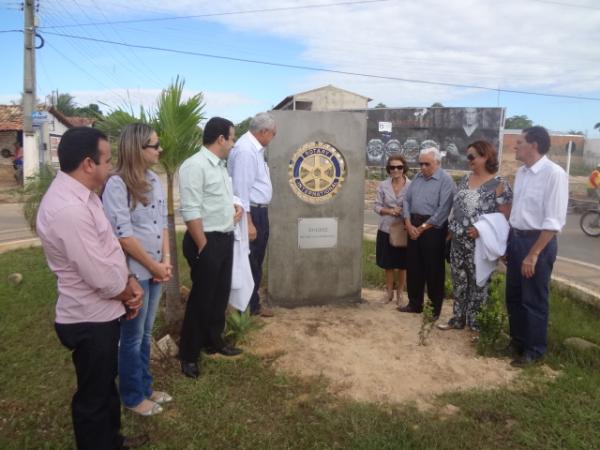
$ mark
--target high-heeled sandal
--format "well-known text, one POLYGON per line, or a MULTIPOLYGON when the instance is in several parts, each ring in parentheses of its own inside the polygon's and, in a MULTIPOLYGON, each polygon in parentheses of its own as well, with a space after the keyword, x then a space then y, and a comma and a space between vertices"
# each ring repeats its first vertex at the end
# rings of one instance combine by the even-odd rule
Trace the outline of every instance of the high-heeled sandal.
POLYGON ((167 403, 172 401, 173 397, 168 394, 168 393, 160 391, 153 391, 153 392, 149 399, 160 405, 161 404, 167 403))
POLYGON ((140 408, 144 401, 138 405, 134 407, 126 407, 131 411, 142 416, 146 417, 155 415, 160 413, 164 410, 159 404, 153 401, 149 400, 145 400, 152 404, 149 409, 141 410, 140 408))

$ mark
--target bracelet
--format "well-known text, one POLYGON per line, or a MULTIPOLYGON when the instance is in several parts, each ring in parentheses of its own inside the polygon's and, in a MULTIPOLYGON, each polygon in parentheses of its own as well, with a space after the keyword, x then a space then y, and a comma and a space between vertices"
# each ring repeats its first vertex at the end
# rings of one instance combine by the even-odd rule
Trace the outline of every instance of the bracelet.
POLYGON ((139 278, 136 274, 132 273, 129 273, 128 275, 128 279, 131 278, 135 278, 133 279, 139 280, 139 278))

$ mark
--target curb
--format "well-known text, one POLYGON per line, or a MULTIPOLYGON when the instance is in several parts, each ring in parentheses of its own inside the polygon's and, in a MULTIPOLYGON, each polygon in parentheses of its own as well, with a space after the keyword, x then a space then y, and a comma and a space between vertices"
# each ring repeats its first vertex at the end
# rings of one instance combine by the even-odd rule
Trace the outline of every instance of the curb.
POLYGON ((0 254, 13 250, 22 249, 41 246, 41 242, 39 238, 28 238, 30 239, 25 239, 3 243, 0 243, 0 254))

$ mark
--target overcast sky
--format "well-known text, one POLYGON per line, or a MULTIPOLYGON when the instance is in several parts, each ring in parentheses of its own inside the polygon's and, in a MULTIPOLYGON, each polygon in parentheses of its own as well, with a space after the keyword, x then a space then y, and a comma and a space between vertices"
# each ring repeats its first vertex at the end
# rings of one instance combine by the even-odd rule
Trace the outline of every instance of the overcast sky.
MULTIPOLYGON (((295 69, 125 47, 52 35, 58 33, 228 57, 388 77, 600 99, 600 2, 592 0, 541 1, 537 0, 412 0, 366 1, 360 4, 341 0, 288 1, 228 1, 156 0, 136 1, 40 0, 39 25, 46 44, 38 52, 38 97, 43 98, 53 90, 72 93, 78 103, 102 102, 114 107, 126 103, 153 105, 160 90, 178 75, 184 77, 189 93, 204 92, 207 115, 223 115, 237 122, 259 111, 269 109, 288 95, 330 84, 371 97, 371 106, 381 102, 391 107, 428 106, 437 101, 447 106, 504 106, 508 115, 525 114, 537 123, 558 131, 580 130, 598 138, 593 124, 600 122, 600 101, 516 94, 295 69), (82 25, 92 23, 234 12, 238 14, 134 23, 82 25), (242 11, 303 6, 309 8, 246 13, 242 11)), ((0 33, 0 48, 3 64, 0 103, 18 98, 22 88, 22 33, 0 33)), ((23 20, 15 0, 0 0, 0 30, 21 29, 23 20)))

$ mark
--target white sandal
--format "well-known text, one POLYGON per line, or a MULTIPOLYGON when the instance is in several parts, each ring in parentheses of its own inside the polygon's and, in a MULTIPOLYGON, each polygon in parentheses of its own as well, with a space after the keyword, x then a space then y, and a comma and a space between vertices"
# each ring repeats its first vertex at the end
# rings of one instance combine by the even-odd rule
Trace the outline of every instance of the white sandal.
POLYGON ((173 400, 173 397, 168 394, 168 393, 160 391, 153 391, 152 395, 150 396, 150 400, 153 401, 158 404, 162 404, 170 402, 173 400))
POLYGON ((126 407, 135 413, 146 417, 155 415, 160 413, 164 410, 159 404, 151 400, 146 399, 139 404, 135 407, 126 407), (140 406, 146 401, 152 403, 150 408, 146 410, 139 410, 140 406))

